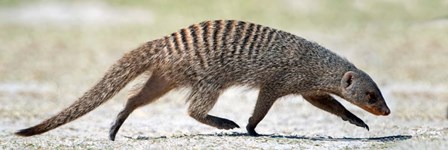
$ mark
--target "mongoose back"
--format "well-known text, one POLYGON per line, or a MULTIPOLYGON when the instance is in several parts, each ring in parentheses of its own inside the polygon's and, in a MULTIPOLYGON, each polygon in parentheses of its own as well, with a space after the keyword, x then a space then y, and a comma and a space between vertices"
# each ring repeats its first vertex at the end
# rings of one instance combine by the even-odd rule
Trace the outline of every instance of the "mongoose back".
POLYGON ((215 104, 222 91, 231 86, 242 85, 260 89, 255 108, 246 128, 250 136, 258 136, 255 127, 264 117, 277 99, 286 95, 299 94, 313 105, 321 109, 338 116, 355 125, 369 129, 363 121, 350 112, 329 94, 334 94, 376 115, 388 115, 390 112, 375 82, 364 72, 358 69, 350 62, 316 43, 308 41, 298 36, 283 31, 252 23, 233 20, 215 20, 194 24, 162 38, 150 41, 127 53, 110 68, 101 80, 70 106, 54 116, 35 126, 18 131, 17 135, 30 136, 46 132, 78 118, 94 109, 109 99, 122 89, 126 84, 141 74, 145 73, 150 74, 150 78, 129 98, 123 110, 119 113, 110 130, 109 135, 110 140, 114 140, 117 132, 125 120, 136 108, 151 103, 172 89, 188 87, 191 91, 187 99, 188 105, 188 114, 199 122, 221 129, 227 129, 240 128, 234 121, 207 114, 215 104))

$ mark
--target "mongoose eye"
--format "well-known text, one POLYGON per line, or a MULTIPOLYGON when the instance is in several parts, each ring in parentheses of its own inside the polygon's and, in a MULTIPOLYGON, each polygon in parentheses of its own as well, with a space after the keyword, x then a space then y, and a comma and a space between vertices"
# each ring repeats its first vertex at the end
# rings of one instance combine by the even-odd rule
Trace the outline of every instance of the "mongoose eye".
POLYGON ((375 95, 375 94, 368 92, 366 94, 368 101, 369 104, 371 104, 375 103, 377 99, 375 95))

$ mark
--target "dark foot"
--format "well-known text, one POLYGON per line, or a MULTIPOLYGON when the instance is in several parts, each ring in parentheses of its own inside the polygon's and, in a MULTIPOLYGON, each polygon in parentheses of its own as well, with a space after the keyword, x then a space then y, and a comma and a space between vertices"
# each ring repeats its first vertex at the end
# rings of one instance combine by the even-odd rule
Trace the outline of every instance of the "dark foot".
POLYGON ((123 123, 123 121, 115 120, 117 121, 113 122, 109 132, 109 139, 112 141, 114 141, 117 133, 118 132, 120 128, 123 123))
POLYGON ((238 125, 234 122, 230 120, 222 118, 214 117, 213 119, 215 123, 215 127, 219 129, 223 129, 227 130, 236 128, 240 128, 239 125, 238 125))
POLYGON ((132 112, 135 109, 133 109, 126 107, 118 114, 116 119, 115 120, 112 124, 109 133, 109 139, 113 141, 115 140, 116 135, 120 128, 127 118, 132 112))
POLYGON ((111 128, 110 126, 109 135, 109 139, 112 141, 116 140, 115 139, 115 137, 120 129, 121 125, 123 125, 124 122, 129 114, 124 116, 120 113, 117 118, 117 120, 115 120, 112 124, 111 128))
POLYGON ((247 130, 249 135, 252 136, 260 136, 255 130, 255 128, 247 126, 246 125, 246 130, 247 130))
POLYGON ((368 125, 364 123, 361 119, 356 116, 352 114, 351 114, 346 117, 348 118, 343 117, 341 118, 345 121, 349 121, 350 123, 363 128, 367 129, 369 132, 369 128, 368 125))

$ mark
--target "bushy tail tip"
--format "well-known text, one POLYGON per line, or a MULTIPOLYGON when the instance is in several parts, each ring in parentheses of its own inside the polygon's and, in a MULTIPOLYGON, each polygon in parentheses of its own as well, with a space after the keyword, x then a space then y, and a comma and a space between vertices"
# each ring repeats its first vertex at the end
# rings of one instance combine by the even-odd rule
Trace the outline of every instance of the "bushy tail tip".
POLYGON ((16 132, 15 135, 26 137, 32 136, 35 135, 40 134, 40 132, 34 132, 37 131, 33 128, 25 128, 27 129, 23 129, 16 132))

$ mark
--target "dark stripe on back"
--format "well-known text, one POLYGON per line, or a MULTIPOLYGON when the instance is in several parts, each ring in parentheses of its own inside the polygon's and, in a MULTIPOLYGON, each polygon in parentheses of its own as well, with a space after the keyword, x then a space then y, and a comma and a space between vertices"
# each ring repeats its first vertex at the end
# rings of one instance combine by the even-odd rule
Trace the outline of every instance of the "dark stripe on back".
POLYGON ((242 21, 238 21, 238 23, 235 31, 236 33, 234 34, 236 34, 232 43, 230 44, 234 45, 233 49, 231 49, 231 53, 233 56, 236 52, 239 46, 240 45, 238 45, 241 39, 242 39, 244 27, 246 23, 242 21))
MULTIPOLYGON (((255 50, 254 47, 255 44, 259 42, 257 41, 259 36, 260 32, 261 25, 256 25, 256 27, 254 31, 253 32, 254 34, 252 42, 251 41, 250 45, 248 49, 249 50, 248 54, 248 57, 251 58, 252 56, 253 51, 258 51, 259 50, 255 50)), ((255 52, 257 53, 259 52, 255 52)))
POLYGON ((214 26, 213 42, 213 49, 212 51, 216 52, 218 49, 218 43, 217 43, 219 39, 218 40, 218 35, 221 29, 221 25, 222 21, 221 23, 222 20, 217 20, 215 21, 213 26, 214 26))
MULTIPOLYGON (((248 43, 249 40, 253 33, 253 29, 255 25, 252 23, 250 23, 248 29, 247 27, 245 38, 243 39, 243 43, 239 46, 241 46, 241 50, 246 50, 244 49, 248 43)), ((242 54, 243 53, 239 54, 242 55, 242 54)))
POLYGON ((208 41, 209 37, 208 38, 209 34, 209 29, 210 23, 209 21, 204 24, 202 24, 202 39, 204 42, 204 49, 205 53, 207 53, 208 54, 210 50, 209 48, 210 44, 208 41))
POLYGON ((199 26, 197 25, 193 25, 189 27, 191 37, 193 38, 193 44, 192 51, 196 52, 195 53, 195 56, 199 61, 201 65, 202 68, 205 68, 204 60, 202 58, 200 54, 200 47, 198 46, 199 44, 199 40, 200 36, 199 38, 198 33, 199 32, 197 27, 199 26))
POLYGON ((273 42, 275 39, 275 37, 274 37, 276 33, 277 32, 273 29, 269 30, 269 33, 267 39, 268 37, 266 44, 267 48, 270 49, 271 49, 272 45, 273 47, 273 42))
POLYGON ((181 44, 180 41, 179 36, 177 32, 174 33, 170 36, 172 36, 174 40, 173 39, 174 43, 173 42, 174 45, 174 49, 178 52, 179 56, 181 54, 180 45, 181 44))
POLYGON ((189 49, 188 42, 186 38, 188 35, 186 35, 186 29, 184 28, 183 30, 182 28, 180 32, 182 43, 184 46, 184 50, 187 52, 189 49))
POLYGON ((190 32, 190 36, 191 36, 193 40, 191 41, 193 41, 192 46, 193 46, 192 49, 198 51, 195 49, 198 49, 198 43, 199 45, 198 41, 199 39, 197 38, 199 38, 197 34, 197 28, 196 30, 195 25, 193 25, 189 27, 188 28, 190 32))
POLYGON ((255 47, 256 51, 254 51, 254 57, 251 58, 254 59, 258 59, 260 54, 258 53, 261 51, 265 50, 265 45, 266 47, 268 40, 267 42, 268 32, 269 28, 267 27, 263 27, 263 28, 260 34, 258 35, 260 36, 258 41, 255 47))
POLYGON ((190 51, 189 53, 190 49, 189 49, 190 47, 188 45, 187 36, 188 36, 186 32, 186 30, 184 27, 182 30, 181 28, 180 35, 182 41, 181 44, 183 44, 184 49, 183 50, 185 53, 185 59, 191 64, 192 59, 191 56, 190 51))
POLYGON ((227 47, 227 45, 226 44, 229 38, 229 35, 232 27, 233 21, 226 21, 225 24, 224 30, 222 32, 221 42, 222 46, 221 46, 220 50, 220 54, 219 59, 220 57, 220 63, 223 64, 225 63, 225 54, 227 50, 228 49, 223 49, 222 47, 227 47))

